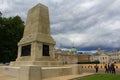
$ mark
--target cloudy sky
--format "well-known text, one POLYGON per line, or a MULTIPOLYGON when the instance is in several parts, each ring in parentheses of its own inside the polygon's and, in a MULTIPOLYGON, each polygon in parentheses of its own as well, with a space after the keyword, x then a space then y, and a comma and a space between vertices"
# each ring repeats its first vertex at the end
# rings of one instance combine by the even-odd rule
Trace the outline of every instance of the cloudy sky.
POLYGON ((107 49, 119 49, 120 47, 120 0, 0 0, 0 11, 4 14, 2 15, 6 17, 18 15, 25 21, 26 21, 27 13, 28 10, 32 7, 39 3, 41 3, 49 7, 51 33, 56 42, 56 47, 61 48, 67 48, 76 47, 80 50, 94 50, 98 48, 107 49))

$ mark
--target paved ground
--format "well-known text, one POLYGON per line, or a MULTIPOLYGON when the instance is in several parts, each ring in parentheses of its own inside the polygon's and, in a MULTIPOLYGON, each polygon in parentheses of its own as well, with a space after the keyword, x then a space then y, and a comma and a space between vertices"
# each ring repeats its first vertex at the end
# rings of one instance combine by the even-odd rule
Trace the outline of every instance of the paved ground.
MULTIPOLYGON (((81 77, 94 74, 95 73, 95 69, 82 69, 82 74, 76 75, 70 75, 64 76, 56 77, 45 79, 42 80, 69 80, 75 78, 81 77)), ((17 79, 13 77, 0 75, 0 80, 17 80, 17 79)), ((105 73, 105 70, 103 69, 99 69, 98 73, 105 73)), ((119 74, 120 74, 120 69, 116 69, 116 73, 119 74)))
POLYGON ((71 75, 65 76, 57 77, 45 79, 42 80, 69 80, 75 78, 86 76, 94 74, 95 73, 81 73, 83 74, 75 75, 71 75))
POLYGON ((17 79, 13 77, 0 75, 0 80, 17 80, 17 79))
MULTIPOLYGON (((82 69, 83 74, 84 72, 88 73, 86 72, 91 73, 95 73, 95 69, 90 69, 84 68, 86 69, 82 69)), ((103 73, 104 74, 105 73, 105 69, 98 69, 98 73, 103 73)), ((116 74, 120 74, 120 69, 116 69, 116 74)))
MULTIPOLYGON (((56 77, 45 79, 42 80, 69 80, 75 78, 81 77, 89 75, 92 75, 94 73, 81 73, 83 74, 75 75, 70 75, 64 76, 56 77)), ((16 78, 8 76, 4 76, 0 75, 0 80, 18 80, 16 78)))
MULTIPOLYGON (((56 77, 45 79, 42 80, 69 80, 75 78, 81 77, 94 74, 95 73, 95 69, 82 69, 82 74, 76 75, 70 75, 64 76, 56 77)), ((0 80, 17 80, 17 79, 13 77, 0 75, 0 80)), ((99 69, 98 73, 105 73, 105 70, 103 69, 99 69)), ((119 74, 120 74, 120 69, 116 69, 116 73, 119 74)))

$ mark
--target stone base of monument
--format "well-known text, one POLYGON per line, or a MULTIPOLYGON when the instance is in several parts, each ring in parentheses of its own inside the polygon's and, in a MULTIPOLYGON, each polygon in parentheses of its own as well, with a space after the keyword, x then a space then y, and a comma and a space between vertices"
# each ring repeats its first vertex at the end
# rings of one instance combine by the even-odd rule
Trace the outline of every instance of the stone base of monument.
POLYGON ((14 61, 16 62, 12 62, 11 61, 10 66, 20 67, 18 66, 25 66, 30 65, 28 66, 32 65, 46 67, 54 67, 63 66, 63 63, 59 61, 14 61))
POLYGON ((5 66, 1 66, 0 69, 0 75, 3 74, 1 75, 15 77, 16 79, 17 80, 42 80, 48 78, 61 76, 70 75, 80 74, 81 72, 81 66, 76 64, 74 65, 69 66, 57 67, 48 67, 34 66, 30 65, 32 66, 23 66, 17 67, 5 66))

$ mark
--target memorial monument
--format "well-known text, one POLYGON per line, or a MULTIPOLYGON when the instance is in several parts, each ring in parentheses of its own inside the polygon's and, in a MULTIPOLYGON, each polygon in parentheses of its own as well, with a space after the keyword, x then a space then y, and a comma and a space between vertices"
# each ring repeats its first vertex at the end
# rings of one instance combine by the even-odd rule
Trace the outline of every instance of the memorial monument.
POLYGON ((23 37, 18 44, 18 54, 17 58, 15 62, 11 62, 11 66, 15 66, 30 65, 48 66, 58 66, 62 65, 62 62, 55 61, 54 49, 55 43, 55 42, 50 33, 50 27, 49 16, 48 7, 44 6, 45 5, 38 3, 40 4, 38 4, 34 7, 28 11, 28 13, 25 27, 23 37))
POLYGON ((16 78, 16 80, 41 80, 46 79, 51 77, 55 77, 69 75, 80 74, 81 72, 81 66, 76 64, 74 64, 66 66, 63 65, 63 62, 56 61, 55 58, 54 50, 55 42, 52 37, 50 33, 50 27, 49 16, 48 7, 45 6, 39 3, 39 4, 34 7, 33 8, 29 10, 27 18, 25 27, 23 36, 21 40, 19 41, 18 46, 18 55, 16 61, 10 63, 10 66, 6 66, 0 67, 0 74, 5 75, 3 76, 8 76, 16 78))

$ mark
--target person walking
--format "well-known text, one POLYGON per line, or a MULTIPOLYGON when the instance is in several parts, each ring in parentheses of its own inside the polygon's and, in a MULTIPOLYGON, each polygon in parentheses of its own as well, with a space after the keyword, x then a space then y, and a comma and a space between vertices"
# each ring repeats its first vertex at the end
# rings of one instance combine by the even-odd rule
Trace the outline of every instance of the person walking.
POLYGON ((97 64, 95 66, 96 73, 98 73, 98 68, 99 68, 97 64))
POLYGON ((111 65, 111 69, 113 74, 116 74, 115 65, 113 62, 111 65))
POLYGON ((105 69, 105 73, 108 73, 108 67, 106 63, 104 67, 105 69))
POLYGON ((111 73, 111 65, 112 64, 108 63, 108 73, 111 73))

